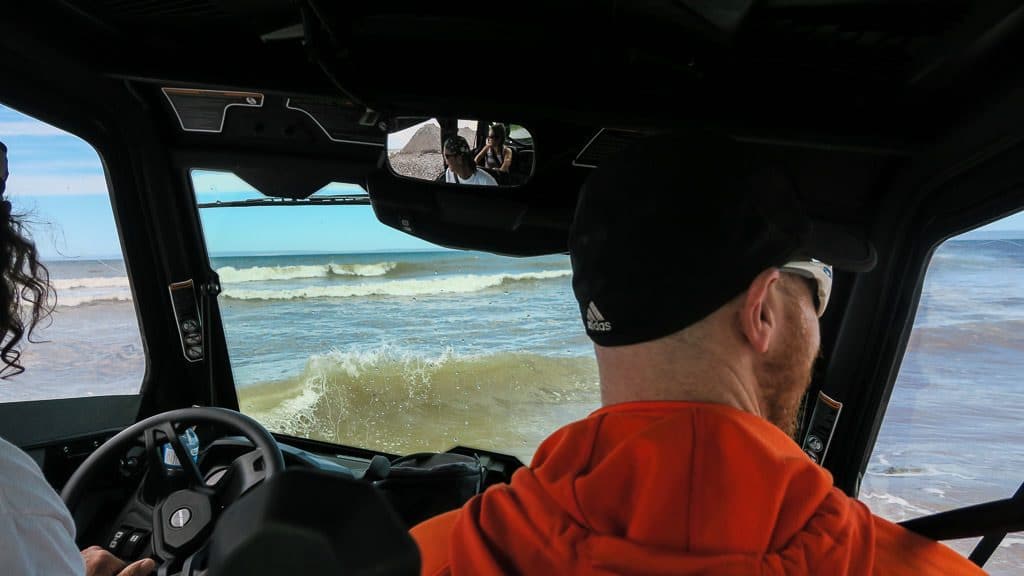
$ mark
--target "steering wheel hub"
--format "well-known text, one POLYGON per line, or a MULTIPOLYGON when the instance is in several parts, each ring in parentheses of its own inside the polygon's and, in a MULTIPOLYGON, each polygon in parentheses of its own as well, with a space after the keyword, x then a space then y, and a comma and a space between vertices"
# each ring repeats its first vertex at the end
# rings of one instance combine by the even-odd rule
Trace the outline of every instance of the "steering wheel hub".
POLYGON ((213 522, 213 509, 210 496, 193 490, 180 490, 171 494, 159 505, 157 513, 154 517, 153 531, 158 541, 162 541, 167 549, 179 554, 205 541, 213 522))

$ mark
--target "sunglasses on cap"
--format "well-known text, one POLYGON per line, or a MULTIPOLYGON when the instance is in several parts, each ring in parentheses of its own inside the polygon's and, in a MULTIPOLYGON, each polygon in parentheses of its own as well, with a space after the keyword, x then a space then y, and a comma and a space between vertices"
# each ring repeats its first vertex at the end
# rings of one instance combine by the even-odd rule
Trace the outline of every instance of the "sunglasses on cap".
POLYGON ((798 275, 815 281, 817 286, 816 297, 817 315, 820 319, 826 310, 832 286, 833 273, 831 265, 812 259, 810 260, 791 261, 780 267, 781 271, 798 275))

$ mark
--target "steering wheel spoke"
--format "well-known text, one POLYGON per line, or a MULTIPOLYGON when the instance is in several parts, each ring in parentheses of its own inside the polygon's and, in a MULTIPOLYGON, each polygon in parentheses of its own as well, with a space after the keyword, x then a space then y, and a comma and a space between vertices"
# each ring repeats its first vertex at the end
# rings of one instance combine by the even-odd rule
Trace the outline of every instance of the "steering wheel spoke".
POLYGON ((196 463, 189 453, 188 449, 183 443, 179 435, 171 422, 164 422, 159 427, 159 431, 162 432, 170 444, 177 458, 179 465, 183 470, 186 475, 190 488, 205 488, 205 483, 203 477, 196 463))

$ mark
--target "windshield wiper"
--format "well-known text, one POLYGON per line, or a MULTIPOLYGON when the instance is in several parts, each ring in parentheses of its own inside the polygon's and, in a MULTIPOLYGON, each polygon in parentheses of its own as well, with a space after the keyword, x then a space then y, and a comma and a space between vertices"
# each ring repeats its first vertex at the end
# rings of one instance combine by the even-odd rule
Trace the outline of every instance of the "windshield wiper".
POLYGON ((362 194, 351 194, 349 195, 340 195, 318 196, 297 199, 270 197, 231 201, 217 201, 196 204, 198 208, 256 207, 263 206, 310 206, 333 205, 370 205, 370 199, 368 195, 362 194))

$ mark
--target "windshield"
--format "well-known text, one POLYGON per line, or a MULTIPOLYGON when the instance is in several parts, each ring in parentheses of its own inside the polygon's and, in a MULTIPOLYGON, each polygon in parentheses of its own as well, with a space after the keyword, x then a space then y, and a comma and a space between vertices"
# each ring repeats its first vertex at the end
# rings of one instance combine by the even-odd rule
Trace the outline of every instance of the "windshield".
MULTIPOLYGON (((540 441, 559 426, 585 416, 599 406, 596 365, 571 293, 569 257, 508 258, 484 253, 447 250, 380 225, 369 206, 225 206, 222 202, 260 195, 232 174, 193 171, 193 181, 208 250, 223 287, 219 303, 241 409, 274 431, 397 454, 446 450, 458 444, 507 453, 528 462, 540 441)), ((336 184, 329 187, 332 194, 362 192, 360 188, 336 184)))

